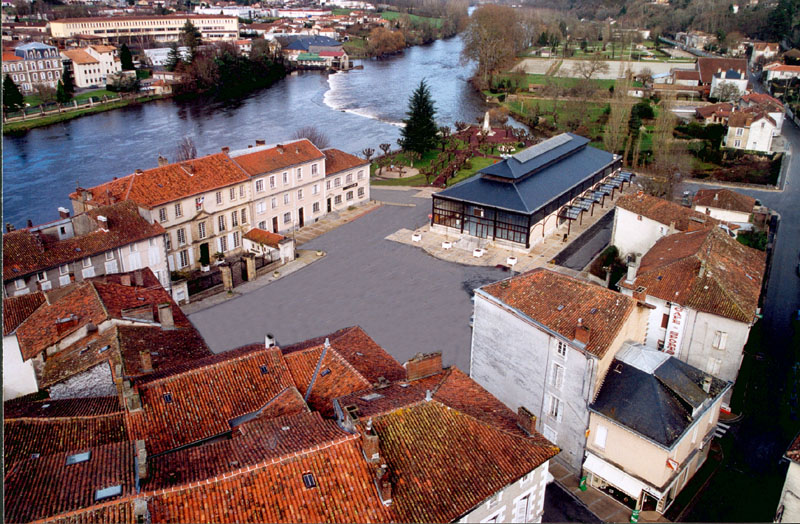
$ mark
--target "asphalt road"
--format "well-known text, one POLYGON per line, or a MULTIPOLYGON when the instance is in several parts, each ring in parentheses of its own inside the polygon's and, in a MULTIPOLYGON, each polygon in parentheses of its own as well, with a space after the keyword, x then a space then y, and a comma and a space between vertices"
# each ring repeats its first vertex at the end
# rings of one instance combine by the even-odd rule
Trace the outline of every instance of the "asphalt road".
MULTIPOLYGON (((752 189, 736 189, 758 199, 781 216, 775 241, 773 256, 763 308, 764 343, 758 350, 762 355, 746 354, 742 369, 749 367, 753 370, 750 380, 737 382, 735 389, 744 388, 745 402, 743 409, 744 419, 733 427, 723 440, 726 456, 722 467, 706 490, 699 496, 697 505, 685 518, 691 521, 772 521, 787 466, 780 459, 793 438, 800 430, 797 405, 787 406, 787 389, 797 387, 791 372, 797 364, 790 320, 800 306, 800 279, 796 274, 800 250, 800 129, 787 119, 781 130, 794 154, 789 157, 781 192, 752 189)), ((711 186, 685 185, 684 189, 693 191, 711 186)))
POLYGON ((471 332, 469 321, 472 314, 471 294, 473 289, 508 276, 507 272, 498 269, 459 265, 434 258, 420 249, 386 240, 386 236, 401 228, 415 228, 424 224, 430 211, 430 199, 412 198, 416 191, 373 190, 373 199, 385 201, 418 204, 414 207, 385 205, 363 217, 319 237, 304 245, 304 249, 319 249, 327 252, 327 256, 296 272, 248 294, 191 315, 191 319, 213 351, 218 352, 255 342, 261 342, 267 332, 274 333, 279 344, 284 345, 323 335, 348 326, 359 325, 397 360, 403 362, 420 352, 442 351, 445 366, 453 364, 465 372, 469 371, 471 332))

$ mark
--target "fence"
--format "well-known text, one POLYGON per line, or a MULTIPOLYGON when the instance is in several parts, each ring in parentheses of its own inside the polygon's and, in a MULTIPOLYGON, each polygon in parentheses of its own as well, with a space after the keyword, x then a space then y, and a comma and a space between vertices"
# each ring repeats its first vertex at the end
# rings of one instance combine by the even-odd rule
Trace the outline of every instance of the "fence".
MULTIPOLYGON (((222 273, 219 268, 214 267, 208 272, 196 272, 187 279, 187 286, 189 297, 195 298, 194 296, 207 291, 222 284, 222 273)), ((233 286, 236 287, 247 281, 246 274, 246 263, 242 257, 238 256, 227 260, 231 266, 231 274, 233 286)), ((255 263, 256 271, 261 274, 273 270, 273 265, 276 267, 280 265, 280 260, 278 255, 271 250, 267 255, 255 257, 255 263)), ((223 290, 220 286, 220 289, 209 294, 214 294, 223 290)))
POLYGON ((90 97, 80 102, 76 100, 69 104, 63 105, 55 102, 51 102, 33 107, 27 107, 20 111, 4 113, 3 117, 3 121, 7 123, 26 120, 56 114, 88 108, 123 99, 121 95, 117 94, 112 96, 94 97, 90 97))

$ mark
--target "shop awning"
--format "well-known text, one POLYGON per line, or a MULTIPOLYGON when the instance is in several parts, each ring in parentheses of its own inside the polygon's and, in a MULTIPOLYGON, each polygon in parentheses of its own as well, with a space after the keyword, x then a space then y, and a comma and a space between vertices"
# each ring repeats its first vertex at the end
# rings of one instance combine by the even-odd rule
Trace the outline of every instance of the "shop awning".
POLYGON ((628 474, 591 453, 587 453, 587 457, 583 465, 584 470, 591 472, 631 496, 637 499, 640 497, 642 489, 646 491, 660 499, 662 495, 659 491, 628 474))

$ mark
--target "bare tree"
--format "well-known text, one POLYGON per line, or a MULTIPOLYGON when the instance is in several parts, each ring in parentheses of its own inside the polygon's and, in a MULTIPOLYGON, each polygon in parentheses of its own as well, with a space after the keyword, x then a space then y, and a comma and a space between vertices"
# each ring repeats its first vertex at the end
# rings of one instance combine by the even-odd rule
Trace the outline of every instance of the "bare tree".
POLYGON ((373 155, 374 155, 375 151, 373 148, 366 148, 361 151, 361 153, 365 158, 368 162, 373 155))
POLYGON ((628 131, 628 122, 633 104, 632 100, 627 95, 629 81, 626 79, 621 79, 616 82, 614 93, 614 97, 610 103, 610 111, 608 120, 605 126, 604 135, 603 139, 606 150, 613 153, 618 153, 623 147, 628 131))
POLYGON ((655 122, 652 140, 653 161, 653 168, 655 173, 661 175, 668 175, 670 171, 674 168, 673 133, 676 119, 671 110, 671 99, 665 98, 661 102, 655 122))
POLYGON ((384 155, 385 156, 386 156, 391 148, 391 144, 387 143, 383 143, 379 144, 380 149, 383 151, 384 155))
POLYGON ((586 80, 588 80, 598 74, 609 73, 610 67, 601 53, 594 53, 587 58, 576 62, 572 68, 573 72, 586 80))
POLYGON ((197 157, 197 151, 193 141, 189 136, 184 136, 178 143, 175 149, 175 162, 181 162, 186 161, 197 157))
POLYGON ((719 101, 724 102, 730 102, 735 101, 739 99, 741 95, 739 88, 732 82, 722 82, 718 87, 715 92, 716 97, 719 101))
POLYGON ((296 130, 293 135, 293 139, 307 139, 313 143, 318 149, 325 149, 330 147, 330 141, 327 135, 317 127, 312 125, 304 126, 296 130))

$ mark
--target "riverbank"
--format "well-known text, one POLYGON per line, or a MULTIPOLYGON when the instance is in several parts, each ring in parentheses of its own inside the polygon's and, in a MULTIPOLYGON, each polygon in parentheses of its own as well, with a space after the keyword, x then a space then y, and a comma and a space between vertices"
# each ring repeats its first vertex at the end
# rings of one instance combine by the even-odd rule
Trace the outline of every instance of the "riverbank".
POLYGON ((60 112, 39 117, 33 117, 28 119, 5 123, 3 123, 2 130, 2 134, 14 135, 23 133, 33 129, 67 121, 84 116, 104 112, 129 106, 162 99, 167 97, 161 95, 148 95, 140 97, 127 99, 115 100, 105 103, 101 103, 93 106, 60 112))

